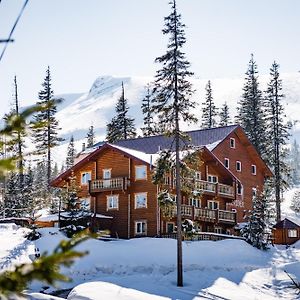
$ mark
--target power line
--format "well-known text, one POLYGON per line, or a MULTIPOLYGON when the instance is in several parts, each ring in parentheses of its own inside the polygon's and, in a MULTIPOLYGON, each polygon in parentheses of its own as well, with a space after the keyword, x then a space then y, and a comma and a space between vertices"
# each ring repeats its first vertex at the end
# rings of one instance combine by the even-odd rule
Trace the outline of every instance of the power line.
MULTIPOLYGON (((0 57, 0 63, 1 61, 3 56, 6 50, 7 46, 9 42, 14 41, 11 38, 14 31, 23 13, 26 6, 29 1, 30 0, 25 0, 25 1, 17 18, 11 30, 8 38, 5 43, 5 45, 0 57)), ((1 4, 1 0, 0 0, 0 2, 1 4)))

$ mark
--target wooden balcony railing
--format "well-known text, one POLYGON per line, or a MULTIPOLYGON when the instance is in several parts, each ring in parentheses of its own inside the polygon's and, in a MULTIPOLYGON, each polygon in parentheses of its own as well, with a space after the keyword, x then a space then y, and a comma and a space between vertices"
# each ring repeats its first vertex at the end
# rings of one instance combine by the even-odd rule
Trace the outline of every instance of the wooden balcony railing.
MULTIPOLYGON (((181 207, 181 214, 183 218, 188 218, 192 220, 196 220, 215 223, 222 223, 235 224, 236 222, 236 212, 223 210, 216 210, 204 208, 198 208, 194 206, 190 205, 186 205, 184 203, 181 207)), ((173 216, 174 218, 177 214, 177 208, 175 207, 173 211, 173 216)))
POLYGON ((126 190, 129 185, 129 181, 128 178, 124 177, 116 177, 118 178, 103 179, 99 179, 90 181, 89 184, 89 191, 90 193, 94 193, 103 191, 116 190, 126 190))
POLYGON ((216 193, 217 189, 216 190, 216 185, 215 183, 207 182, 209 181, 199 180, 195 180, 195 189, 202 191, 216 193))
POLYGON ((218 193, 221 195, 229 196, 233 197, 235 196, 234 191, 234 190, 233 186, 223 184, 219 183, 218 186, 218 193))

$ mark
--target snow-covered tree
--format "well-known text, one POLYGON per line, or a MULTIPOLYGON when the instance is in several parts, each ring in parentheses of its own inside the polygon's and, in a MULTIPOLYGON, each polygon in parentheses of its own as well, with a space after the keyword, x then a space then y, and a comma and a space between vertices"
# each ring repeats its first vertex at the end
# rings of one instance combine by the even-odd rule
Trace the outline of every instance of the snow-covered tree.
POLYGON ((220 120, 219 122, 219 126, 227 126, 231 124, 229 109, 229 108, 226 102, 225 102, 221 108, 220 111, 219 116, 220 120))
POLYGON ((175 166, 177 210, 177 276, 177 286, 183 286, 182 259, 182 246, 181 192, 180 169, 180 159, 179 155, 180 147, 180 139, 183 136, 179 125, 180 121, 189 122, 196 122, 197 120, 192 112, 195 108, 196 104, 191 99, 193 92, 192 86, 188 79, 194 74, 189 70, 190 64, 186 59, 185 54, 181 51, 186 41, 184 29, 185 25, 181 22, 181 15, 177 12, 176 0, 170 2, 172 8, 169 16, 165 17, 165 25, 162 32, 169 36, 169 40, 166 53, 160 57, 156 58, 155 62, 159 63, 163 66, 156 73, 153 91, 152 107, 153 112, 157 114, 159 127, 165 128, 165 133, 174 137, 175 153, 175 166))
POLYGON ((150 85, 148 84, 146 88, 146 94, 142 101, 141 110, 142 108, 143 118, 143 127, 141 127, 141 129, 144 137, 145 136, 152 136, 156 134, 158 130, 157 129, 155 123, 153 119, 153 113, 151 107, 151 100, 150 85))
POLYGON ((75 156, 76 156, 76 152, 74 144, 74 139, 73 134, 70 139, 70 141, 67 149, 66 166, 67 169, 71 168, 74 164, 75 156))
POLYGON ((42 88, 39 94, 39 100, 36 104, 42 107, 39 112, 34 115, 34 123, 32 127, 33 133, 33 138, 38 154, 46 155, 47 171, 47 181, 49 185, 51 179, 52 161, 52 151, 53 147, 57 146, 63 139, 58 137, 58 132, 60 129, 55 114, 57 110, 56 103, 58 102, 54 98, 54 93, 52 87, 51 81, 50 68, 48 67, 46 72, 46 76, 42 84, 42 88))
POLYGON ((203 102, 202 117, 202 128, 211 128, 216 127, 217 121, 216 123, 217 109, 213 100, 211 84, 210 80, 209 80, 205 88, 206 92, 206 98, 204 104, 203 102))
POLYGON ((273 205, 274 199, 273 199, 271 190, 266 186, 263 192, 258 191, 254 190, 253 201, 253 207, 249 214, 245 216, 247 222, 245 226, 241 231, 243 237, 245 237, 246 241, 255 247, 265 250, 268 248, 269 238, 271 233, 271 229, 275 222, 274 209, 273 205))
POLYGON ((266 151, 266 159, 274 174, 273 183, 275 191, 276 201, 277 221, 281 221, 281 193, 287 186, 287 182, 286 178, 290 172, 288 165, 286 164, 287 154, 287 145, 290 134, 289 133, 290 125, 283 119, 285 118, 284 109, 282 105, 282 101, 284 97, 282 93, 282 81, 279 76, 279 65, 274 61, 270 70, 270 79, 267 90, 265 93, 265 101, 266 127, 267 144, 266 151))
POLYGON ((291 148, 289 154, 289 164, 291 172, 291 184, 294 185, 299 185, 300 183, 300 154, 299 145, 295 139, 291 145, 291 148))
POLYGON ((248 69, 246 73, 245 81, 243 89, 243 94, 238 104, 237 110, 238 114, 236 120, 243 128, 248 137, 256 149, 261 154, 263 158, 265 157, 266 139, 266 134, 265 136, 266 128, 264 110, 264 103, 262 93, 259 87, 258 76, 257 64, 254 60, 253 54, 251 54, 251 58, 249 62, 248 69))
POLYGON ((89 128, 86 138, 87 138, 87 148, 92 147, 95 143, 95 136, 94 127, 92 124, 89 128))
POLYGON ((290 206, 292 210, 294 210, 296 212, 300 213, 300 190, 296 190, 294 193, 293 197, 291 201, 291 206, 290 206))
POLYGON ((122 139, 126 139, 133 138, 136 136, 136 130, 134 124, 134 119, 128 116, 128 112, 129 108, 127 103, 127 99, 125 97, 124 86, 122 81, 122 92, 116 106, 116 111, 117 115, 112 119, 110 123, 107 124, 107 134, 106 138, 108 142, 112 143, 122 139))

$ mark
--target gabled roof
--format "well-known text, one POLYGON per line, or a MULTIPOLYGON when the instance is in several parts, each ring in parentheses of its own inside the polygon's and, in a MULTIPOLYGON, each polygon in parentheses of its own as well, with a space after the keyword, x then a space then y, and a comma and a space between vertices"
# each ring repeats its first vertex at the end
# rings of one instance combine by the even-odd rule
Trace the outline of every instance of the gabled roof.
MULTIPOLYGON (((145 137, 141 137, 133 139, 121 140, 116 142, 115 145, 143 152, 148 154, 152 154, 156 153, 161 150, 170 149, 173 144, 174 147, 173 138, 167 137, 163 135, 156 135, 158 136, 145 137)), ((211 151, 220 143, 232 132, 239 126, 237 125, 232 125, 228 126, 214 128, 195 130, 186 132, 191 138, 190 144, 197 146, 205 146, 211 151)), ((102 142, 94 145, 93 147, 100 146, 104 143, 102 142)))
POLYGON ((300 226, 286 218, 285 219, 280 221, 275 225, 274 224, 273 228, 282 229, 299 229, 300 227, 300 226))

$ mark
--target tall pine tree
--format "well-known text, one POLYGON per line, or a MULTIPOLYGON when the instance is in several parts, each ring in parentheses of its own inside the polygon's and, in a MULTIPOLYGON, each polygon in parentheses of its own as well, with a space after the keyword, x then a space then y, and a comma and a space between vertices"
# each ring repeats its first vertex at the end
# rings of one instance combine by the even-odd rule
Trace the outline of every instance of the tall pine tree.
POLYGON ((180 168, 180 159, 179 155, 180 147, 180 139, 182 135, 179 125, 180 121, 196 122, 196 118, 191 112, 195 107, 195 102, 190 100, 193 93, 192 85, 187 79, 194 74, 189 71, 190 63, 186 60, 185 55, 181 49, 186 42, 184 29, 185 25, 181 22, 181 16, 177 11, 176 0, 170 2, 172 8, 169 16, 165 17, 165 28, 162 30, 163 34, 169 35, 169 41, 166 54, 156 58, 156 62, 161 64, 162 68, 156 72, 153 93, 152 105, 153 112, 158 115, 158 125, 166 129, 166 134, 174 136, 176 158, 175 159, 176 188, 177 204, 177 286, 183 286, 182 259, 182 230, 181 207, 181 191, 180 168))
POLYGON ((207 84, 205 89, 206 91, 206 99, 204 103, 203 102, 202 119, 202 128, 211 128, 215 127, 217 123, 216 124, 217 109, 215 105, 213 100, 211 84, 210 79, 207 84))
POLYGON ((87 138, 87 148, 92 147, 94 145, 95 141, 95 136, 94 127, 92 124, 89 128, 86 138, 87 138))
POLYGON ((295 139, 291 145, 291 148, 289 154, 289 163, 291 171, 291 181, 292 185, 299 185, 300 183, 300 152, 299 145, 295 139))
POLYGON ((231 124, 230 116, 229 112, 229 108, 226 102, 225 102, 221 108, 219 115, 220 119, 219 124, 219 126, 229 126, 227 125, 231 124))
POLYGON ((73 134, 70 139, 70 140, 67 151, 66 163, 66 167, 67 169, 71 168, 74 164, 75 156, 76 156, 76 152, 74 144, 74 139, 73 134))
POLYGON ((124 139, 134 138, 136 135, 136 130, 134 124, 134 119, 128 116, 128 112, 129 108, 127 103, 127 99, 125 97, 124 86, 122 81, 122 92, 120 97, 118 100, 116 107, 116 111, 117 115, 112 119, 110 123, 107 124, 107 136, 106 138, 108 142, 113 143, 119 140, 124 139))
POLYGON ((151 100, 150 85, 148 84, 146 88, 146 94, 143 100, 142 101, 141 109, 144 116, 143 119, 143 126, 141 129, 144 137, 145 136, 152 136, 156 134, 158 132, 157 131, 154 120, 153 119, 153 113, 151 107, 151 100))
POLYGON ((62 139, 58 137, 59 126, 55 114, 57 110, 56 104, 57 100, 54 99, 54 93, 52 89, 51 82, 50 68, 48 67, 46 72, 46 76, 42 85, 42 89, 39 93, 39 100, 36 104, 41 106, 42 108, 39 112, 35 114, 34 119, 35 122, 32 127, 33 131, 33 137, 36 148, 38 154, 42 154, 46 156, 47 170, 47 181, 49 185, 51 176, 52 151, 53 147, 57 146, 62 139))
POLYGON ((251 142, 264 159, 266 157, 265 151, 266 145, 265 146, 266 139, 265 130, 266 132, 265 118, 263 108, 264 103, 262 93, 259 87, 257 66, 254 60, 253 54, 251 54, 251 57, 246 74, 245 81, 243 89, 243 94, 238 104, 237 110, 238 114, 236 118, 237 122, 242 126, 251 142))
POLYGON ((285 161, 287 156, 286 146, 290 135, 289 132, 290 126, 284 119, 285 115, 281 100, 285 97, 282 93, 282 81, 279 76, 279 66, 275 61, 270 68, 270 80, 267 88, 265 100, 265 105, 267 128, 267 138, 268 142, 267 149, 267 160, 274 174, 273 185, 275 190, 277 222, 281 220, 281 192, 286 188, 286 178, 289 172, 289 169, 285 161))

